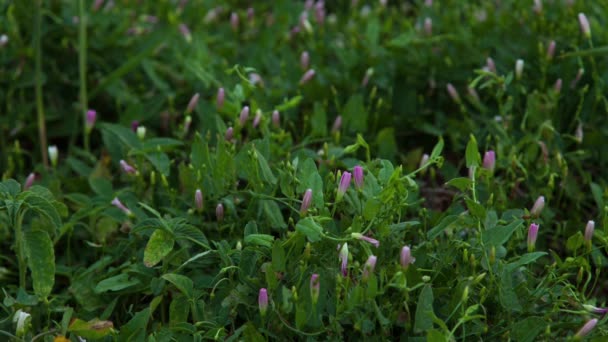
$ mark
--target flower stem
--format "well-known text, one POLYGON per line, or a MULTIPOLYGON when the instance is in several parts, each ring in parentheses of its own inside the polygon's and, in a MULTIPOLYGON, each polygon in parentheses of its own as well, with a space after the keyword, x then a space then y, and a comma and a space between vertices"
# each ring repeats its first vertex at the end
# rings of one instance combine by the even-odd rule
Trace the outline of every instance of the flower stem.
POLYGON ((86 80, 87 56, 87 33, 86 28, 87 22, 87 18, 85 10, 84 0, 79 0, 79 42, 78 46, 79 62, 79 74, 80 78, 79 82, 80 90, 80 105, 82 113, 83 125, 83 135, 84 147, 86 151, 89 151, 89 132, 87 129, 87 115, 88 105, 86 80))
POLYGON ((48 168, 47 136, 43 103, 42 88, 41 55, 42 57, 41 38, 42 1, 38 0, 35 7, 34 26, 33 36, 35 59, 35 94, 37 113, 37 117, 39 136, 39 142, 43 163, 46 168, 48 168))

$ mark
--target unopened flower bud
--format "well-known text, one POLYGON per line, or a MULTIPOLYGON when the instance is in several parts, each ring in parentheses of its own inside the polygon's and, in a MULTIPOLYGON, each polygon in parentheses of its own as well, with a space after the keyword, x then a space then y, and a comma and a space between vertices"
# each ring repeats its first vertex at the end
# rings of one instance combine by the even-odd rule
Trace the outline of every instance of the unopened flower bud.
POLYGON ((373 255, 370 255, 367 260, 364 266, 363 272, 362 279, 364 282, 368 280, 370 275, 373 274, 376 265, 377 259, 377 257, 373 255))
POLYGON ((86 122, 85 124, 87 133, 90 133, 96 121, 97 114, 98 113, 94 110, 89 109, 86 113, 86 122))
POLYGON ((16 324, 16 335, 19 337, 23 337, 31 327, 31 316, 30 314, 19 309, 15 313, 13 317, 13 323, 16 324))
POLYGON ((275 127, 280 127, 280 114, 278 110, 274 110, 272 114, 272 122, 275 127))
POLYGON ((381 243, 377 240, 363 235, 359 233, 351 233, 351 237, 354 238, 364 241, 365 241, 373 245, 374 247, 378 248, 380 244, 381 243))
POLYGON ((201 190, 199 189, 198 188, 195 192, 195 203, 197 211, 201 212, 203 208, 203 195, 201 190))
POLYGON ((58 149, 56 145, 52 145, 48 147, 48 152, 49 158, 53 167, 56 167, 58 163, 58 149))
POLYGON ((231 141, 233 138, 234 132, 233 127, 228 127, 225 133, 225 140, 227 141, 231 141))
POLYGON ((223 107, 225 99, 225 92, 224 88, 219 88, 218 90, 216 102, 217 108, 220 109, 223 107))
POLYGON ((582 143, 583 139, 583 134, 584 136, 582 123, 579 123, 579 124, 576 129, 575 134, 575 138, 578 143, 582 143))
POLYGON ((488 57, 486 61, 486 65, 489 71, 493 73, 496 73, 496 67, 494 62, 492 58, 490 57, 488 57))
POLYGON ((483 162, 483 167, 489 171, 493 171, 495 167, 495 163, 496 159, 495 152, 492 150, 490 150, 485 152, 483 162))
POLYGON ((186 110, 186 114, 191 114, 198 104, 199 99, 200 95, 201 94, 197 93, 193 95, 189 102, 186 110))
POLYGON ((406 270, 409 266, 409 265, 414 263, 415 259, 415 258, 412 257, 410 247, 408 246, 403 246, 401 250, 400 257, 400 263, 403 269, 406 270))
POLYGON ((140 140, 145 140, 146 130, 145 126, 138 126, 137 129, 137 135, 140 140))
POLYGON ((218 222, 222 222, 224 218, 224 207, 222 203, 219 203, 216 207, 216 218, 218 222))
POLYGON ((450 83, 449 82, 446 86, 447 91, 449 95, 452 99, 454 101, 457 103, 460 103, 461 101, 458 92, 454 86, 450 83))
POLYGON ((124 172, 128 174, 136 174, 137 172, 137 171, 134 167, 129 164, 124 160, 120 160, 120 165, 123 171, 124 172))
POLYGON ((530 214, 535 217, 538 217, 542 211, 545 205, 545 200, 544 196, 539 196, 535 202, 533 206, 530 211, 530 214))
POLYGON ((427 17, 424 21, 424 30, 425 34, 429 36, 432 35, 432 19, 427 17))
POLYGON ((320 282, 319 275, 315 273, 311 275, 310 282, 310 294, 313 305, 317 303, 318 301, 319 296, 320 292, 320 282))
POLYGON ((368 68, 361 83, 361 86, 364 87, 368 84, 370 79, 373 75, 374 73, 374 69, 372 68, 368 68))
POLYGON ((190 43, 192 39, 191 33, 187 25, 182 23, 182 24, 179 25, 179 29, 182 35, 187 42, 190 43))
POLYGON ((340 131, 342 124, 342 116, 340 115, 338 115, 335 120, 332 127, 332 133, 336 133, 336 132, 340 131))
POLYGON ((572 81, 569 88, 574 89, 584 74, 584 70, 583 68, 579 68, 575 77, 572 81))
POLYGON ((535 244, 537 239, 539 229, 539 225, 534 223, 531 223, 529 227, 528 234, 527 244, 529 252, 533 252, 535 248, 535 244))
POLYGON ((555 52, 556 47, 556 43, 555 40, 551 40, 547 48, 547 53, 546 55, 548 60, 549 60, 553 59, 555 52))
POLYGON ((592 238, 593 238, 595 226, 595 222, 593 220, 589 220, 586 225, 585 231, 584 234, 584 238, 587 243, 591 243, 592 238))
POLYGON ((578 340, 589 334, 590 331, 594 329, 598 322, 598 319, 594 318, 586 322, 575 335, 574 338, 578 340))
POLYGON ((308 51, 303 51, 300 57, 300 65, 303 70, 309 70, 310 58, 308 51))
POLYGON ((264 317, 266 315, 268 307, 268 296, 267 289, 262 287, 259 291, 258 301, 260 314, 264 317))
POLYGON ((301 206, 300 210, 300 214, 301 216, 305 216, 311 204, 312 198, 312 189, 307 189, 303 197, 301 206))
POLYGON ((252 124, 255 129, 259 124, 261 120, 262 116, 262 111, 259 109, 258 109, 255 116, 252 124))
POLYGON ((589 21, 584 13, 579 13, 578 16, 579 23, 580 25, 581 31, 586 38, 589 39, 591 38, 591 33, 589 21))
POLYGON ((134 132, 136 132, 138 127, 139 127, 139 121, 137 120, 133 120, 131 123, 131 130, 134 132))
POLYGON ((250 110, 249 106, 244 106, 241 111, 240 113, 239 120, 241 126, 244 126, 249 117, 250 110))
POLYGON ((239 26, 239 17, 237 13, 236 12, 232 12, 231 14, 230 21, 231 26, 233 30, 233 31, 237 31, 239 26))
POLYGON ((358 165, 353 168, 353 173, 354 177, 355 185, 358 189, 362 189, 364 184, 364 171, 362 167, 358 165))
POLYGON ((111 201, 112 206, 113 205, 122 211, 128 216, 132 216, 132 212, 116 197, 111 201))
POLYGON ((515 75, 517 80, 521 79, 523 73, 524 65, 524 61, 521 59, 517 59, 515 69, 515 75))
POLYGON ((540 15, 542 12, 543 7, 542 5, 542 1, 540 0, 534 0, 534 2, 533 11, 538 15, 540 15))
POLYGON ((429 161, 429 155, 425 153, 425 154, 422 155, 419 165, 419 168, 421 168, 425 166, 429 161))
POLYGON ((554 85, 554 91, 559 94, 561 92, 562 84, 562 79, 560 78, 558 79, 557 79, 554 85))
POLYGON ((339 253, 339 258, 341 262, 341 273, 345 278, 348 274, 347 265, 348 267, 348 257, 349 253, 348 248, 348 244, 345 242, 342 246, 339 253))
POLYGON ((337 192, 337 196, 336 201, 340 201, 346 192, 350 184, 352 175, 350 172, 345 171, 342 175, 340 181, 337 192))
POLYGON ((3 47, 8 43, 9 39, 7 35, 6 34, 2 34, 1 36, 0 34, 0 47, 3 47))
POLYGON ((301 85, 308 83, 315 75, 315 70, 313 69, 308 69, 310 70, 306 71, 300 80, 299 83, 301 85))
POLYGON ((33 184, 36 178, 36 174, 32 172, 32 173, 29 174, 25 181, 23 189, 26 190, 30 188, 33 184))

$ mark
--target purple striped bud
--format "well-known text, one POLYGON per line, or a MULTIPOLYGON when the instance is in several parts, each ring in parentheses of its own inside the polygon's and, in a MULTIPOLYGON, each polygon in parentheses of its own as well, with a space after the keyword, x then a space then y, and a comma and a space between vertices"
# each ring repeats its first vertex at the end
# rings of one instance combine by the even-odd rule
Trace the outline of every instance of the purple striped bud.
POLYGON ((224 218, 224 207, 222 203, 219 203, 216 207, 216 218, 218 222, 222 222, 224 218))
POLYGON ((553 59, 555 52, 556 47, 556 43, 555 40, 551 40, 549 44, 547 50, 547 59, 549 60, 553 59))
POLYGON ((182 35, 185 39, 187 42, 191 42, 192 38, 191 33, 187 25, 182 23, 182 24, 179 25, 179 29, 182 35))
POLYGON ((259 124, 261 120, 262 116, 262 112, 259 108, 257 111, 256 109, 256 114, 253 121, 253 127, 256 128, 259 124))
POLYGON ((537 238, 538 235, 539 225, 534 223, 531 223, 529 227, 528 233, 527 244, 529 253, 530 252, 534 251, 537 238))
POLYGON ((259 291, 258 302, 260 314, 264 317, 266 315, 268 307, 268 296, 267 289, 262 287, 259 291))
POLYGON ((401 250, 400 257, 400 263, 403 269, 406 270, 408 269, 409 265, 414 263, 415 262, 415 258, 413 258, 411 254, 411 250, 409 246, 403 246, 401 250))
POLYGON ((580 80, 584 74, 584 70, 583 68, 579 68, 575 77, 572 81, 570 85, 570 88, 573 89, 575 88, 577 84, 580 80))
POLYGON ((354 238, 365 241, 371 244, 375 247, 378 248, 380 244, 381 243, 377 240, 363 235, 359 233, 351 233, 351 237, 354 238))
POLYGON ((241 126, 245 125, 245 124, 249 117, 250 110, 249 106, 244 106, 241 111, 240 114, 239 121, 241 126))
POLYGON ((554 85, 554 91, 559 94, 561 92, 562 84, 562 79, 560 78, 558 79, 557 79, 554 85))
POLYGON ((134 167, 129 164, 124 160, 120 160, 120 165, 123 171, 124 172, 128 174, 136 174, 137 172, 137 171, 134 167))
POLYGON ((306 71, 299 82, 300 86, 301 85, 308 83, 315 75, 315 70, 313 69, 308 69, 310 70, 306 71))
POLYGON ((300 65, 303 70, 309 70, 310 58, 308 51, 303 51, 300 57, 300 65))
POLYGON ((488 69, 488 71, 493 72, 491 73, 496 73, 496 67, 494 62, 492 58, 490 57, 488 57, 486 61, 486 65, 488 69))
POLYGON ((517 59, 516 61, 515 70, 515 75, 517 80, 521 79, 523 73, 524 65, 524 61, 521 59, 517 59))
POLYGON ((427 17, 424 21, 424 30, 425 34, 429 36, 432 35, 432 19, 427 17))
POLYGON ((585 14, 583 13, 579 13, 578 16, 579 23, 580 25, 581 31, 586 38, 589 39, 591 38, 590 24, 585 14))
POLYGON ((189 114, 193 112, 193 111, 196 107, 198 103, 200 95, 201 94, 197 93, 193 95, 189 102, 186 110, 186 114, 189 114))
POLYGON ((454 101, 457 103, 460 103, 461 101, 458 92, 454 86, 450 83, 449 82, 446 86, 447 91, 449 95, 452 99, 454 101))
POLYGON ((272 122, 274 126, 278 128, 280 125, 280 114, 278 110, 274 110, 272 114, 272 122))
POLYGON ((223 87, 222 87, 218 89, 216 103, 217 109, 221 109, 223 107, 225 99, 225 91, 223 87))
POLYGON ((364 184, 364 171, 362 167, 358 165, 353 168, 353 173, 354 177, 355 185, 358 189, 362 189, 364 184))
POLYGON ((32 173, 29 174, 25 181, 23 189, 26 190, 30 188, 33 184, 36 178, 36 174, 32 172, 32 173))
POLYGON ((342 124, 342 116, 340 115, 338 115, 335 120, 332 127, 332 133, 336 133, 340 131, 342 124))
POLYGON ((233 139, 234 131, 233 127, 228 127, 225 133, 225 140, 227 141, 231 141, 233 139))
POLYGON ((340 201, 346 192, 350 184, 351 180, 351 176, 352 176, 350 172, 345 171, 342 175, 340 181, 337 192, 337 196, 336 201, 340 201))
POLYGON ((305 216, 311 204, 312 198, 312 189, 307 189, 303 197, 301 206, 300 210, 300 214, 301 216, 305 216))
POLYGON ((544 196, 539 196, 535 202, 533 206, 530 211, 530 214, 534 217, 538 217, 542 211, 544 207, 545 203, 545 199, 544 196))
POLYGON ((608 313, 608 308, 599 308, 592 305, 584 304, 583 303, 583 307, 588 311, 595 314, 599 314, 603 315, 607 313, 608 313))
POLYGON ((324 1, 322 0, 318 0, 315 5, 315 12, 314 10, 315 18, 316 22, 320 25, 323 25, 325 20, 325 14, 326 16, 324 5, 324 1))
POLYGON ((348 257, 349 253, 348 248, 348 244, 345 242, 342 246, 339 253, 339 258, 341 261, 341 273, 345 278, 348 274, 348 268, 347 270, 348 262, 348 257))
POLYGON ((97 114, 98 113, 94 110, 89 109, 86 113, 86 124, 85 122, 86 131, 90 133, 96 121, 97 114))
POLYGON ((320 282, 319 275, 315 273, 311 275, 310 282, 310 294, 313 304, 317 304, 320 293, 320 282))
POLYGON ((493 171, 495 167, 495 163, 496 159, 495 152, 492 150, 490 150, 485 152, 483 162, 483 167, 489 171, 493 171))
POLYGON ((203 195, 201 190, 199 189, 198 188, 195 192, 195 203, 197 211, 201 212, 203 208, 203 195))
POLYGON ((231 14, 230 21, 233 31, 237 31, 239 26, 239 18, 237 13, 236 12, 232 12, 231 14))
POLYGON ((116 197, 112 200, 111 204, 113 205, 122 211, 128 216, 132 216, 132 212, 116 197))
POLYGON ((367 260, 364 266, 362 278, 363 282, 367 281, 370 275, 373 274, 377 260, 377 257, 373 255, 370 255, 367 260))
POLYGON ((580 330, 574 335, 575 339, 580 339, 589 334, 590 331, 594 329, 598 322, 598 321, 599 320, 594 318, 586 322, 580 330))
POLYGON ((595 226, 595 222, 593 220, 589 220, 586 225, 585 231, 584 234, 584 238, 587 243, 591 243, 592 238, 593 238, 595 226))

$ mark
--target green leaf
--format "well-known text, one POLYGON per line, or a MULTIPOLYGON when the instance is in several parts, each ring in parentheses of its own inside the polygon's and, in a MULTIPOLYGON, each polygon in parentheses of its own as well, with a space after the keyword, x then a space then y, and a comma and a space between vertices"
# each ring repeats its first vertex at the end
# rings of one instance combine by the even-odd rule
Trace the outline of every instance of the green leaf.
POLYGON ((262 154, 257 150, 253 147, 252 149, 257 160, 260 173, 262 180, 273 185, 277 183, 277 179, 276 178, 272 172, 266 160, 262 154))
POLYGON ((52 242, 47 232, 42 230, 30 230, 25 232, 24 237, 25 241, 25 250, 27 258, 27 264, 31 271, 34 291, 40 298, 47 298, 50 294, 54 285, 55 277, 55 256, 52 242))
POLYGON ((174 285, 178 290, 186 296, 191 299, 193 298, 194 288, 193 281, 189 278, 185 276, 176 274, 169 273, 162 276, 162 278, 168 281, 174 285))
POLYGON ((513 287, 512 273, 505 267, 500 274, 499 299, 504 309, 508 312, 518 312, 522 310, 522 307, 520 303, 517 295, 513 287))
POLYGON ((532 252, 534 253, 529 253, 525 254, 516 261, 508 264, 507 266, 506 264, 506 268, 509 272, 513 272, 516 269, 520 267, 528 264, 547 254, 546 252, 532 252))
POLYGON ((307 158, 299 163, 297 177, 300 181, 300 182, 297 188, 298 193, 303 194, 308 188, 312 189, 312 203, 314 207, 320 209, 324 207, 323 182, 313 158, 307 158))
POLYGON ((0 182, 0 195, 5 198, 13 198, 17 196, 21 191, 21 186, 18 182, 13 179, 9 179, 2 182, 0 182))
POLYGON ((434 147, 432 151, 429 159, 432 160, 440 156, 442 151, 444 147, 444 141, 442 137, 440 137, 438 142, 434 147))
POLYGON ((171 162, 169 158, 166 153, 160 152, 151 152, 145 154, 146 159, 161 173, 166 176, 170 176, 170 164, 171 162))
POLYGON ((244 242, 247 244, 251 244, 271 248, 274 237, 270 235, 264 234, 249 234, 244 238, 244 242))
POLYGON ((102 178, 89 178, 89 185, 95 194, 108 198, 112 198, 114 192, 113 190, 112 183, 108 179, 102 178))
POLYGON ((271 228, 276 228, 283 229, 287 228, 287 224, 285 222, 279 206, 275 201, 271 200, 260 200, 260 213, 265 215, 259 215, 267 219, 268 223, 271 228))
POLYGON ((427 342, 447 342, 448 340, 446 336, 440 331, 435 329, 432 329, 427 331, 427 342))
POLYGON ((35 212, 49 221, 55 229, 59 229, 61 226, 61 219, 56 207, 46 198, 30 192, 23 192, 19 197, 23 199, 22 205, 35 212))
POLYGON ((368 126, 368 113, 365 109, 363 98, 361 94, 356 94, 350 97, 343 110, 344 127, 350 132, 363 133, 367 132, 368 126))
POLYGON ((416 310, 415 317, 414 330, 419 331, 427 331, 433 327, 433 300, 434 302, 433 292, 431 286, 428 284, 423 287, 418 300, 416 310))
POLYGON ((591 189, 591 192, 598 208, 598 212, 602 212, 604 207, 603 192, 602 188, 597 184, 592 182, 590 185, 591 189))
POLYGON ((171 302, 169 310, 170 323, 173 325, 177 323, 183 322, 187 322, 190 311, 189 298, 183 295, 176 295, 171 302))
POLYGON ((472 200, 467 198, 465 201, 467 205, 467 207, 470 213, 478 219, 483 221, 484 220, 485 220, 486 215, 486 211, 484 207, 480 204, 475 202, 472 200))
POLYGON ((464 192, 465 191, 470 188, 472 183, 471 179, 464 177, 460 177, 452 179, 446 183, 447 185, 455 187, 464 192))
POLYGON ((67 330, 69 332, 79 336, 86 339, 100 339, 114 332, 113 325, 112 321, 104 321, 96 318, 87 322, 80 319, 76 319, 72 321, 67 330))
POLYGON ((172 234, 162 229, 156 229, 152 234, 148 242, 144 251, 144 259, 143 259, 145 267, 152 267, 158 263, 166 256, 172 251, 175 241, 172 234))
POLYGON ((132 286, 140 284, 139 280, 134 278, 130 278, 128 274, 124 273, 102 280, 98 283, 94 290, 97 293, 102 293, 110 291, 119 291, 132 286))
POLYGON ((584 238, 581 232, 579 230, 577 233, 568 238, 566 245, 567 250, 574 252, 584 244, 584 238))
POLYGON ((297 222, 296 226, 296 230, 307 237, 310 242, 320 241, 323 233, 323 228, 310 217, 307 217, 297 222))
POLYGON ((474 136, 472 134, 468 143, 466 147, 465 157, 466 161, 466 166, 469 167, 475 166, 476 167, 480 166, 481 158, 478 148, 477 142, 474 136))
POLYGON ((369 198, 365 203, 363 210, 363 215, 366 220, 371 220, 377 216, 382 206, 382 202, 377 199, 373 198, 369 198))
POLYGON ((284 248, 282 246, 282 241, 278 240, 273 243, 272 252, 272 266, 273 270, 281 272, 284 272, 286 268, 285 269, 286 260, 286 256, 284 248))
POLYGON ((117 341, 144 341, 146 337, 146 327, 149 321, 151 315, 151 311, 149 307, 139 312, 126 324, 121 327, 119 336, 117 341))
POLYGON ((516 341, 521 342, 530 342, 535 341, 538 334, 542 332, 545 328, 547 324, 546 320, 542 317, 538 316, 532 316, 524 319, 514 324, 511 330, 516 341))
POLYGON ((444 217, 440 223, 427 232, 427 235, 429 239, 434 239, 440 235, 447 227, 453 223, 458 220, 458 215, 449 215, 445 217, 444 217))
POLYGON ((485 230, 483 232, 482 240, 484 244, 487 247, 493 246, 497 247, 502 245, 509 240, 512 234, 521 226, 524 221, 519 219, 512 222, 505 226, 497 226, 491 229, 485 230))

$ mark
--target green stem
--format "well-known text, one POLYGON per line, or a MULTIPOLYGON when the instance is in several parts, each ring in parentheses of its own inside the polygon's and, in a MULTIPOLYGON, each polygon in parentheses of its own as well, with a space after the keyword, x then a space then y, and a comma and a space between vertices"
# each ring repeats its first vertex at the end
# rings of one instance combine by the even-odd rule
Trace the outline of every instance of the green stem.
POLYGON ((83 119, 83 135, 84 147, 86 151, 89 151, 89 132, 87 129, 87 114, 88 106, 86 81, 87 53, 87 33, 86 29, 87 21, 85 10, 84 0, 79 0, 79 40, 78 51, 79 55, 80 97, 80 103, 83 119))
POLYGON ((41 42, 41 34, 42 0, 38 0, 35 7, 34 26, 33 39, 35 55, 35 95, 37 112, 37 116, 39 135, 39 141, 43 163, 46 168, 49 166, 48 162, 47 141, 45 118, 42 94, 41 57, 42 53, 41 42))
POLYGON ((26 266, 24 244, 24 236, 22 228, 23 215, 21 213, 17 215, 15 223, 15 244, 18 261, 19 275, 19 287, 25 290, 26 284, 26 266))

